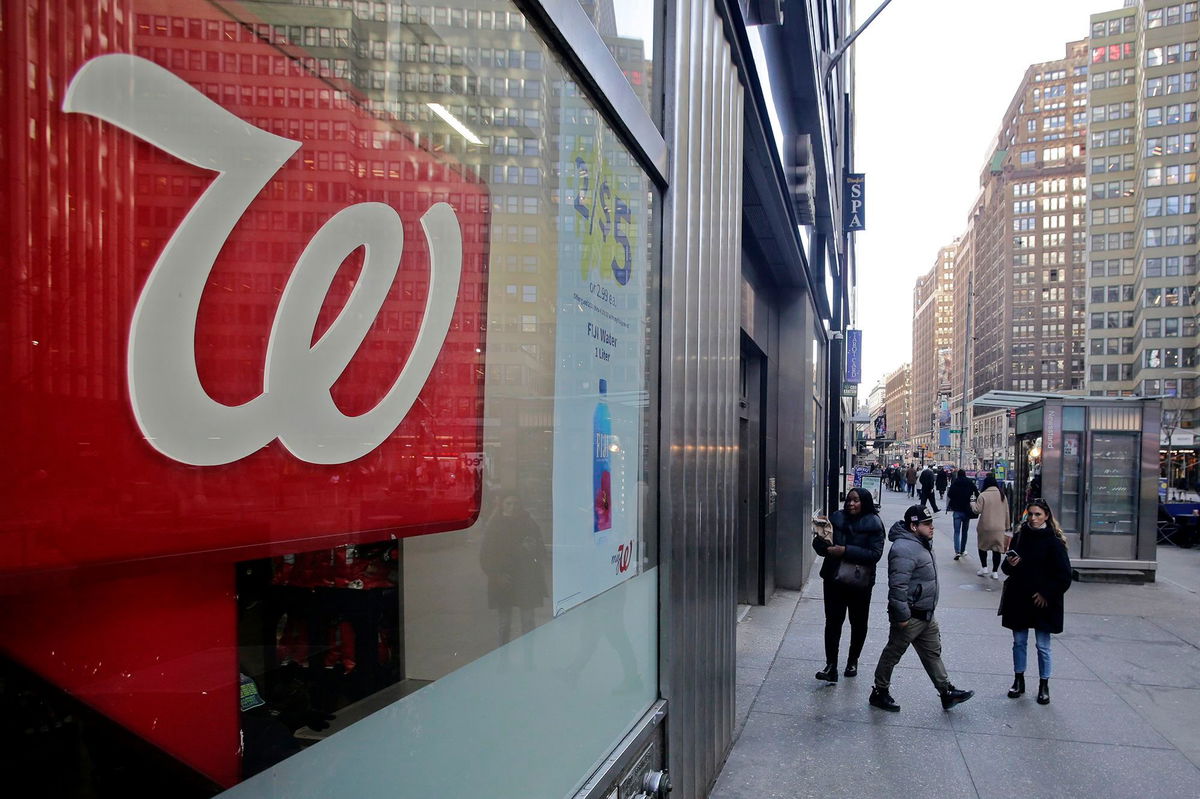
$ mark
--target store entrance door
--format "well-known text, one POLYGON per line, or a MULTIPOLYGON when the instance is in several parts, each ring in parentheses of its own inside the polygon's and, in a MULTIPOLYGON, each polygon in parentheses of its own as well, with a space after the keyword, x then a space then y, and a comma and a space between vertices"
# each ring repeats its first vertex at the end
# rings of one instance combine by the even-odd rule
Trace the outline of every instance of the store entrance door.
POLYGON ((1089 437, 1087 525, 1083 543, 1083 557, 1093 559, 1112 559, 1131 560, 1135 558, 1139 491, 1138 469, 1140 464, 1140 434, 1135 432, 1091 432, 1089 437))
POLYGON ((762 383, 765 370, 765 356, 751 343, 743 339, 740 375, 741 393, 739 405, 739 501, 737 551, 738 602, 743 604, 765 605, 765 535, 763 499, 763 398, 762 383))

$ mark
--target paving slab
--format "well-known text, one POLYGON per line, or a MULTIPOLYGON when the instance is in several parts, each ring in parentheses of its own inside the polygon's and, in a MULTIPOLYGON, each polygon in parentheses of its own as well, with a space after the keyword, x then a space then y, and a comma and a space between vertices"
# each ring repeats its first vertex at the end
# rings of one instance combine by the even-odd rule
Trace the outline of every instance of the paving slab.
POLYGON ((867 703, 872 684, 873 664, 854 678, 841 677, 838 683, 831 684, 816 680, 814 675, 823 665, 822 661, 779 658, 759 692, 756 708, 768 712, 805 717, 817 722, 836 720, 947 730, 952 729, 948 713, 942 710, 938 696, 924 672, 897 669, 893 676, 892 692, 902 707, 901 713, 891 713, 870 707, 867 703))
POLYGON ((1200 688, 1200 650, 1185 642, 1170 643, 1153 641, 1097 641, 1064 636, 1061 642, 1065 648, 1087 664, 1096 675, 1111 684, 1132 683, 1181 688, 1200 688))
POLYGON ((734 733, 735 737, 740 734, 748 717, 758 692, 757 687, 738 683, 735 687, 735 710, 734 733))
MULTIPOLYGON (((1002 675, 1006 684, 1010 683, 1013 672, 1012 638, 1010 631, 1005 630, 1005 637, 987 635, 943 634, 943 660, 952 680, 959 674, 1002 675)), ((1062 644, 1069 636, 1054 636, 1051 645, 1052 671, 1054 677, 1080 680, 1097 679, 1097 675, 1087 663, 1062 644)), ((1027 676, 1037 673, 1037 657, 1032 634, 1027 650, 1027 676)), ((901 666, 912 666, 907 661, 909 656, 907 652, 901 666)))
POLYGON ((946 799, 973 799, 977 796, 954 734, 949 731, 831 720, 821 725, 820 734, 814 735, 807 718, 769 713, 752 713, 739 740, 740 746, 734 748, 710 796, 714 799, 829 799, 833 797, 854 797, 858 799, 891 799, 895 797, 924 796, 946 799))
POLYGON ((1193 617, 1179 618, 1161 617, 1153 619, 1154 623, 1162 629, 1197 647, 1200 647, 1200 618, 1193 617))
MULTIPOLYGON (((1151 617, 1108 614, 1068 613, 1063 625, 1069 630, 1070 639, 1099 643, 1124 641, 1178 643, 1187 640, 1172 630, 1172 625, 1159 624, 1151 617)), ((1200 632, 1199 624, 1196 632, 1200 632)))
POLYGON ((737 685, 743 685, 755 687, 761 686, 766 677, 768 672, 768 668, 757 668, 746 666, 739 664, 737 669, 735 681, 737 685))
POLYGON ((960 733, 956 737, 979 799, 1011 799, 1020 795, 1040 799, 1069 799, 1111 797, 1195 797, 1200 779, 1200 771, 1176 750, 1034 738, 960 733))
POLYGON ((1048 705, 1036 704, 1037 679, 1027 680, 1027 693, 1019 699, 1008 699, 1007 689, 1011 682, 975 685, 977 696, 961 708, 966 712, 953 714, 952 722, 955 732, 987 734, 1031 739, 1124 745, 1128 744, 1161 749, 1174 749, 1173 745, 1117 693, 1101 682, 1054 679, 1050 681, 1051 701, 1048 705))
MULTIPOLYGON (((820 625, 792 625, 779 648, 779 655, 783 657, 824 659, 824 626, 820 625)), ((869 626, 862 656, 863 660, 875 660, 887 641, 888 637, 886 622, 879 621, 869 626)), ((849 648, 850 628, 847 622, 842 631, 839 655, 840 665, 844 666, 849 648)))
POLYGON ((1138 684, 1112 686, 1112 690, 1195 765, 1200 765, 1200 690, 1192 689, 1168 688, 1138 684))

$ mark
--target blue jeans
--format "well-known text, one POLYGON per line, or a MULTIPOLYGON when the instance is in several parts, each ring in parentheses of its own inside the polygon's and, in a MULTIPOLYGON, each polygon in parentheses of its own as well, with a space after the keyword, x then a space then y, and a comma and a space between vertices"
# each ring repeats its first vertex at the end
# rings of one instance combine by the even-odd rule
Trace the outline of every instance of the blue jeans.
MULTIPOLYGON (((1051 633, 1039 629, 1035 631, 1035 643, 1038 657, 1039 675, 1040 679, 1049 679, 1051 675, 1051 651, 1050 647, 1051 633)), ((1013 630, 1013 660, 1015 673, 1024 673, 1027 661, 1027 650, 1029 630, 1013 630)))
POLYGON ((954 549, 957 554, 966 553, 968 535, 971 518, 969 513, 960 511, 953 511, 954 549))

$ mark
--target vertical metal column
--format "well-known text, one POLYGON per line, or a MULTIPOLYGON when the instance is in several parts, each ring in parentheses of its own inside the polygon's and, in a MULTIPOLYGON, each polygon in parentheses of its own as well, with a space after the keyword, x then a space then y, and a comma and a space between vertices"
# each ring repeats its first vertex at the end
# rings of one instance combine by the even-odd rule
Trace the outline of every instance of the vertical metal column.
POLYGON ((734 545, 737 514, 737 420, 739 344, 738 294, 741 242, 742 91, 720 19, 711 3, 692 0, 673 4, 673 71, 668 77, 667 113, 671 184, 665 197, 662 319, 660 528, 662 541, 661 685, 668 707, 668 761, 678 796, 702 796, 715 778, 731 742, 734 714, 736 573, 734 545))

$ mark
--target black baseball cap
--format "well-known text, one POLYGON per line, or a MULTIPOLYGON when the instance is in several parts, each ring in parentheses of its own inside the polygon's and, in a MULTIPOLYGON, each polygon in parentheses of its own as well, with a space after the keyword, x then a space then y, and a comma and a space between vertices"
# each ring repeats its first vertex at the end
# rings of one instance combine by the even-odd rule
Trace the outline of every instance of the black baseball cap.
POLYGON ((933 517, 925 506, 921 505, 912 505, 905 511, 904 518, 906 524, 915 524, 933 521, 933 517))

